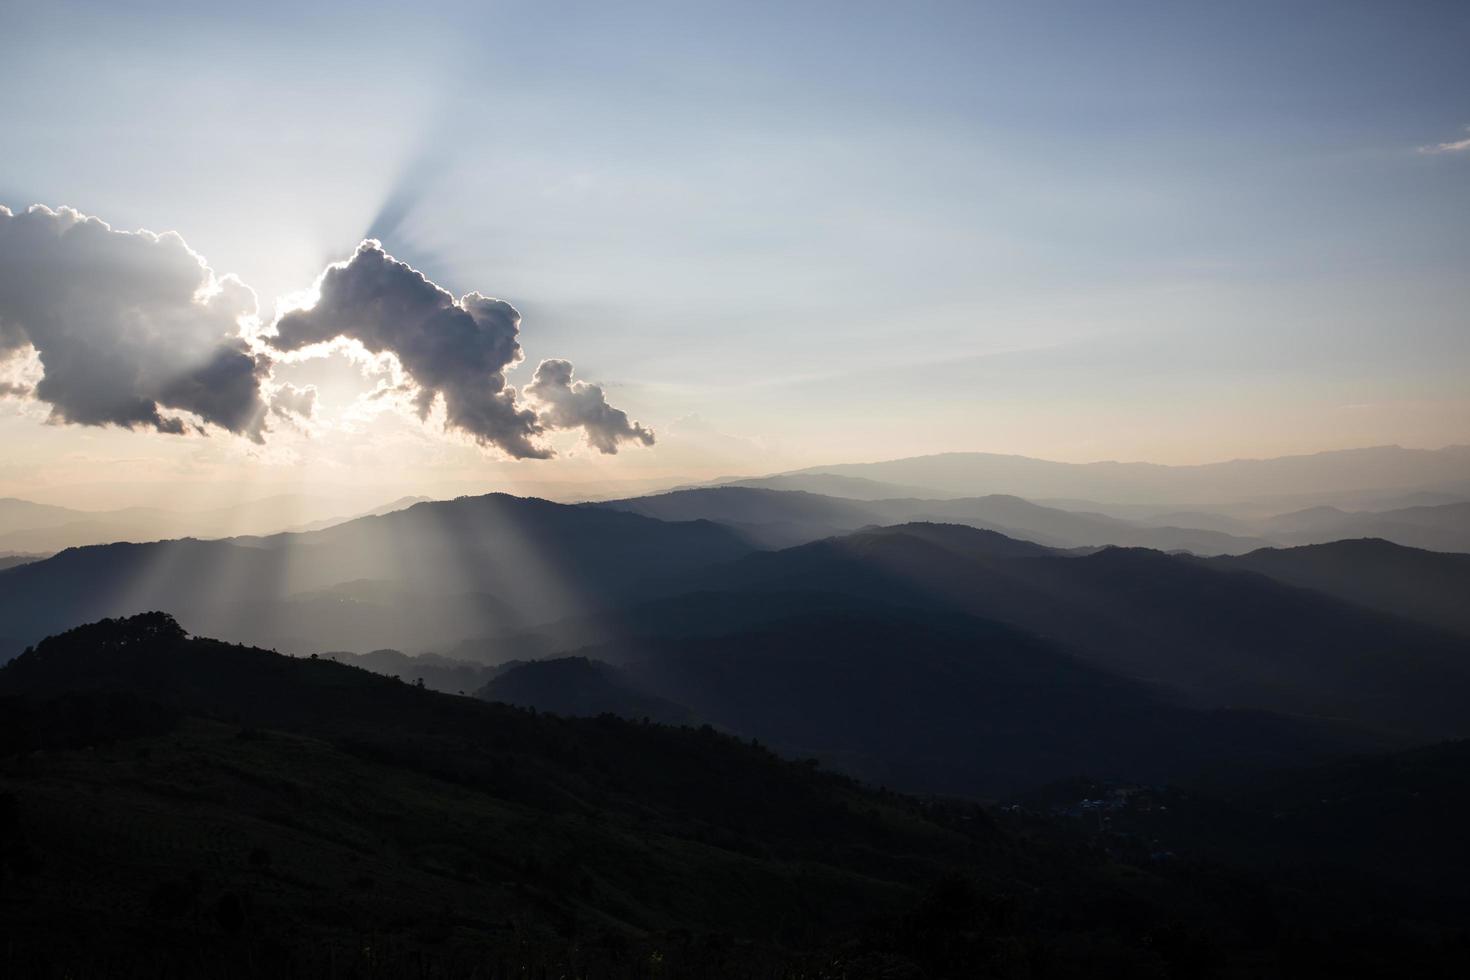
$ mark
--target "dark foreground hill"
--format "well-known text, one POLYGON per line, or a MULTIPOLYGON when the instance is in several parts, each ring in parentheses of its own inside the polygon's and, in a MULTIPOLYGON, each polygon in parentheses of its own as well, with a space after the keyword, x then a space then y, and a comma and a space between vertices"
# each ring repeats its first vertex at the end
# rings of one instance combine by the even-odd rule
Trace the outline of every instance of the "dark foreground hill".
MULTIPOLYGON (((1026 798, 1025 807, 1070 816, 1120 850, 1146 845, 1158 851, 1208 856, 1221 862, 1266 872, 1290 869, 1290 875, 1322 881, 1359 874, 1381 895, 1404 894, 1463 916, 1470 905, 1470 883, 1464 872, 1470 861, 1470 842, 1463 832, 1463 815, 1470 806, 1470 742, 1462 739, 1375 757, 1359 757, 1322 766, 1260 774, 1235 785, 1223 784, 1206 792, 1080 780, 1053 785, 1026 798)), ((1382 929, 1385 923, 1372 921, 1371 908, 1329 899, 1346 918, 1358 918, 1367 929, 1382 929)))
POLYGON ((1334 879, 1332 908, 1371 909, 1381 927, 1369 933, 1314 912, 1314 892, 1247 872, 1198 862, 1130 862, 1042 822, 1008 830, 982 808, 881 794, 712 731, 600 719, 568 720, 424 690, 327 660, 303 660, 186 636, 169 617, 158 614, 96 624, 47 640, 0 672, 0 904, 6 976, 288 977, 1028 977, 1369 976, 1389 963, 1420 976, 1455 976, 1463 930, 1406 898, 1353 892, 1334 879))

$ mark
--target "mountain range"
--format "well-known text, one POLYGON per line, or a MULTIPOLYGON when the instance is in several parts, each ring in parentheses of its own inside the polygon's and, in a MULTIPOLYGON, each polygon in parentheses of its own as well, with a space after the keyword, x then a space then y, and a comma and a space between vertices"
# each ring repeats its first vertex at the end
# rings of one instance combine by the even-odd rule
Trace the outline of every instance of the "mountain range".
POLYGON ((405 497, 358 514, 342 515, 332 499, 282 495, 226 507, 197 510, 139 507, 99 511, 87 511, 11 498, 0 499, 0 553, 50 553, 73 547, 124 541, 148 541, 184 537, 218 538, 292 530, 315 530, 358 517, 388 513, 427 499, 423 497, 405 497))
POLYGON ((168 615, 152 613, 80 627, 44 641, 0 671, 0 910, 7 927, 6 966, 11 975, 206 976, 662 976, 1085 976, 1375 976, 1399 968, 1421 977, 1453 977, 1462 964, 1464 877, 1443 870, 1464 848, 1456 813, 1466 797, 1465 743, 1248 778, 1227 795, 1074 779, 999 808, 875 789, 712 730, 601 718, 573 719, 429 691, 323 658, 295 658, 187 635, 168 615))
POLYGON ((1315 504, 1359 500, 1370 502, 1387 495, 1440 490, 1463 498, 1470 494, 1470 446, 1450 446, 1436 451, 1385 446, 1263 459, 1244 459, 1197 465, 1166 465, 1132 462, 1066 463, 990 453, 949 453, 880 462, 827 465, 795 471, 783 477, 839 476, 927 489, 952 494, 1002 493, 1031 498, 1085 498, 1123 504, 1203 505, 1275 501, 1278 513, 1291 508, 1278 506, 1284 501, 1313 496, 1315 504))
POLYGON ((1265 712, 1197 709, 1180 704, 1170 692, 1093 667, 1048 642, 997 623, 960 616, 887 609, 869 603, 865 609, 805 615, 741 631, 701 637, 678 636, 583 648, 566 658, 540 660, 501 669, 479 694, 482 698, 589 717, 604 713, 674 723, 697 719, 767 744, 792 757, 813 757, 865 781, 908 791, 994 799, 1083 772, 1146 781, 1190 781, 1214 770, 1239 767, 1282 767, 1390 745, 1390 741, 1342 724, 1265 712))
POLYGON ((665 520, 711 520, 742 530, 753 543, 766 547, 786 547, 869 526, 921 522, 964 524, 1059 548, 1094 547, 1109 545, 1149 547, 1167 551, 1184 550, 1202 554, 1239 554, 1263 546, 1268 541, 1195 528, 1143 526, 1103 515, 1044 507, 1013 496, 999 495, 941 500, 910 498, 858 500, 821 495, 803 491, 783 491, 737 486, 684 490, 592 505, 636 513, 665 520))
MULTIPOLYGON (((435 647, 461 660, 531 659, 620 640, 609 624, 620 607, 659 600, 663 611, 708 606, 701 594, 751 595, 796 615, 822 611, 805 597, 812 592, 853 602, 971 616, 1020 629, 1101 670, 1168 689, 1184 704, 1206 709, 1245 708, 1323 717, 1354 725, 1425 735, 1461 733, 1467 697, 1456 558, 1387 545, 1359 551, 1330 546, 1207 560, 1137 548, 1061 550, 971 526, 919 522, 865 530, 767 551, 739 518, 778 502, 793 521, 832 515, 832 500, 801 493, 728 489, 648 497, 643 508, 673 519, 706 510, 711 497, 724 503, 725 520, 664 520, 623 510, 629 504, 570 506, 500 495, 426 504, 317 531, 258 538, 96 546, 0 572, 0 613, 11 652, 74 623, 161 607, 173 609, 188 629, 303 653, 393 647, 418 652, 435 647), (1386 554, 1396 562, 1394 575, 1380 574, 1386 554), (598 626, 579 631, 568 625, 588 617, 598 626)), ((729 604, 720 629, 732 635, 763 624, 739 601, 729 604)), ((1003 498, 998 505, 1024 517, 1041 509, 1003 498)), ((640 640, 665 637, 644 627, 640 640)))
MULTIPOLYGON (((1470 553, 1470 500, 1463 499, 1384 510, 1345 510, 1324 505, 1282 514, 1261 505, 1225 505, 1218 512, 1151 506, 1106 504, 1084 500, 1063 500, 1047 505, 1009 495, 959 496, 932 491, 920 496, 893 497, 880 492, 899 488, 854 478, 816 476, 800 481, 810 486, 829 486, 831 494, 795 489, 786 477, 679 490, 595 504, 668 519, 709 519, 739 527, 755 542, 768 547, 788 546, 871 524, 884 525, 916 521, 963 523, 1058 547, 1134 546, 1207 555, 1240 554, 1262 547, 1323 543, 1357 537, 1377 537, 1416 548, 1470 553)), ((1398 499, 1420 499, 1418 493, 1398 499)))
MULTIPOLYGON (((1031 949, 1029 976, 1072 975, 1105 959, 1121 974, 1194 975, 1192 962, 1279 963, 1288 975, 1346 975, 1409 963, 1424 976, 1455 960, 1453 913, 1470 895, 1435 856, 1457 853, 1453 826, 1423 813, 1466 797, 1455 763, 1470 732, 1470 556, 1363 538, 1289 546, 1363 516, 1319 510, 1272 521, 1178 508, 1125 516, 1047 506, 1009 495, 890 497, 855 476, 804 481, 864 497, 725 485, 578 506, 498 494, 423 502, 314 529, 260 536, 89 545, 0 569, 0 765, 0 916, 21 929, 9 963, 62 962, 72 973, 157 973, 156 950, 274 973, 536 973, 647 978, 651 961, 697 976, 794 975, 820 968, 856 976, 1005 974, 1015 949, 1031 949), (92 940, 64 945, 53 928, 64 908, 89 917, 92 940), (1379 862, 1361 854, 1361 835, 1414 835, 1379 862)), ((1388 523, 1452 534, 1455 503, 1431 503, 1388 523)))
MULTIPOLYGON (((0 653, 9 658, 48 635, 98 619, 166 608, 191 632, 360 666, 444 690, 560 713, 707 724, 873 782, 918 792, 990 798, 1085 774, 1123 780, 1191 782, 1235 768, 1272 768, 1470 735, 1470 622, 1464 611, 1470 557, 1366 539, 1284 547, 1246 532, 1255 527, 1282 536, 1319 534, 1364 515, 1324 508, 1260 520, 1175 507, 1127 517, 1042 505, 1012 495, 887 497, 894 485, 848 474, 805 473, 773 478, 777 487, 721 485, 576 506, 498 494, 444 501, 398 501, 373 514, 296 533, 86 546, 0 570, 0 653)), ((1286 482, 1311 469, 1366 481, 1372 466, 1397 459, 1424 480, 1458 464, 1459 452, 1365 451, 1226 468, 1286 482)), ((1383 523, 1453 533, 1459 503, 1402 508, 1383 523)), ((992 457, 895 462, 882 476, 994 469, 992 457)), ((63 520, 66 512, 15 505, 12 521, 63 520)))
MULTIPOLYGON (((963 453, 824 468, 760 477, 725 477, 710 484, 611 500, 618 485, 649 490, 649 480, 621 484, 547 485, 547 493, 557 500, 592 500, 655 516, 674 514, 740 523, 760 546, 787 546, 870 523, 889 524, 923 520, 969 523, 1059 547, 1122 545, 1211 554, 1239 554, 1259 547, 1320 543, 1354 537, 1375 537, 1429 550, 1470 551, 1470 451, 1458 446, 1436 451, 1380 448, 1192 466, 1122 463, 1073 464, 981 453, 963 453), (775 495, 736 501, 733 488, 786 492, 787 500, 775 495), (799 502, 792 492, 826 499, 799 502)), ((212 510, 181 510, 147 506, 95 513, 11 498, 0 500, 0 556, 48 554, 73 546, 189 537, 212 538, 319 530, 346 521, 333 500, 283 495, 212 510)), ((355 516, 381 515, 427 499, 406 496, 355 516)))
POLYGON ((497 494, 428 503, 311 532, 205 541, 190 539, 69 549, 49 559, 0 572, 0 629, 11 653, 51 632, 94 619, 162 607, 173 609, 189 629, 304 653, 394 647, 419 651, 487 631, 563 617, 608 604, 703 565, 744 555, 751 549, 734 531, 708 522, 670 524, 630 514, 599 511, 497 494))

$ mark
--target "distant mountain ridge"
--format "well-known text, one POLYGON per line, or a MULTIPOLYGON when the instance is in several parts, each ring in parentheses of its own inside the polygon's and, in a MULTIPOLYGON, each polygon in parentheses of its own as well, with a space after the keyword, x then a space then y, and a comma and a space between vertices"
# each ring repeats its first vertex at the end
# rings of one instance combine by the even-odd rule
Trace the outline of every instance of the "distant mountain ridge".
POLYGON ((823 474, 923 487, 958 494, 1002 493, 1031 498, 1081 497, 1107 500, 1116 503, 1211 504, 1238 499, 1309 494, 1330 495, 1396 489, 1418 490, 1449 486, 1470 492, 1470 446, 1450 446, 1435 451, 1386 446, 1264 459, 1246 459, 1196 465, 1108 462, 1076 464, 989 453, 949 453, 870 463, 839 464, 805 468, 780 476, 801 477, 823 474))
POLYGON ((489 631, 574 615, 612 604, 661 580, 677 581, 682 573, 747 554, 752 547, 731 530, 709 522, 669 523, 629 514, 496 494, 428 503, 311 532, 213 541, 186 540, 73 548, 46 560, 0 571, 0 654, 12 655, 44 635, 101 617, 133 614, 150 608, 173 607, 189 629, 304 653, 349 648, 405 647, 416 652, 489 631))
POLYGON ((10 553, 0 555, 0 570, 21 565, 30 563, 41 559, 47 556, 36 554, 10 553))
POLYGON ((1381 511, 1346 511, 1333 507, 1318 507, 1277 516, 1266 524, 1275 536, 1288 544, 1313 544, 1355 538, 1380 538, 1411 547, 1447 552, 1470 553, 1470 502, 1418 506, 1381 511))
POLYGON ((12 551, 50 553, 73 547, 129 541, 151 541, 192 537, 213 538, 319 529, 359 517, 388 513, 429 498, 406 497, 351 516, 343 516, 331 500, 283 495, 231 506, 197 510, 171 510, 159 507, 132 507, 98 512, 40 504, 14 498, 0 499, 0 553, 12 551))
POLYGON ((1079 513, 1036 505, 1018 497, 1003 495, 938 500, 910 499, 854 500, 799 491, 737 486, 690 489, 588 505, 637 513, 664 520, 709 519, 737 528, 763 547, 785 547, 859 529, 865 526, 922 522, 961 523, 1054 547, 1071 548, 1111 545, 1150 547, 1164 551, 1185 550, 1201 554, 1244 553, 1268 543, 1263 540, 1200 529, 1169 527, 1146 527, 1097 514, 1079 513))

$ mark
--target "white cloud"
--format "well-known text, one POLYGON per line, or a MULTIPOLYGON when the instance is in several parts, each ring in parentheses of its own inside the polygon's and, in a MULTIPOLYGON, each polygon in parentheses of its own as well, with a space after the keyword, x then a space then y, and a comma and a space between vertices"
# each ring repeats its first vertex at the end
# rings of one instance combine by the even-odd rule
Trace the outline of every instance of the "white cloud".
MULTIPOLYGON (((1456 153, 1470 151, 1470 137, 1460 140, 1426 145, 1418 147, 1418 152, 1425 154, 1433 154, 1456 153)), ((1465 128, 1470 132, 1470 127, 1465 128)))
MULTIPOLYGON (((520 313, 507 302, 472 291, 458 299, 407 264, 386 253, 378 241, 365 240, 349 260, 327 267, 311 293, 316 299, 309 307, 292 309, 280 315, 263 342, 287 357, 346 340, 360 346, 369 356, 392 359, 411 388, 412 405, 422 419, 431 420, 442 411, 443 427, 467 434, 482 446, 492 446, 515 459, 545 459, 555 454, 542 438, 548 430, 582 428, 591 444, 603 453, 616 453, 621 441, 654 442, 653 433, 608 404, 601 387, 572 379, 570 361, 544 360, 527 392, 541 405, 541 411, 525 403, 506 375, 523 361, 520 313)), ((403 392, 404 384, 384 382, 373 396, 384 397, 403 392)))
POLYGON ((631 421, 626 413, 609 405, 601 386, 574 379, 574 369, 570 362, 558 359, 549 359, 541 362, 525 392, 545 405, 540 417, 544 425, 556 428, 582 428, 590 445, 605 454, 616 454, 621 442, 638 442, 651 447, 655 441, 654 433, 637 422, 631 421))

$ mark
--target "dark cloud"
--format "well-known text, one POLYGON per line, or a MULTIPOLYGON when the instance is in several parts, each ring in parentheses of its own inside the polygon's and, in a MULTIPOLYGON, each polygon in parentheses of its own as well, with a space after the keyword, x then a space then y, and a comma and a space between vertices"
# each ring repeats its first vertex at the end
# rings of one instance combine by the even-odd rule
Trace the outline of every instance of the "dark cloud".
POLYGON ((309 309, 289 312, 278 319, 270 345, 287 352, 343 337, 356 340, 372 353, 392 352, 417 388, 415 403, 422 417, 427 415, 442 396, 447 424, 516 458, 549 458, 553 451, 535 440, 548 429, 584 427, 592 444, 605 452, 616 452, 619 440, 636 438, 651 445, 652 433, 628 423, 626 414, 608 406, 600 388, 571 380, 571 365, 564 361, 545 362, 537 375, 535 393, 548 409, 541 415, 521 404, 505 374, 522 361, 519 313, 506 302, 471 292, 458 300, 411 267, 386 254, 377 241, 364 241, 349 261, 330 267, 318 281, 319 301, 309 309))
POLYGON ((0 385, 0 395, 27 395, 49 404, 56 420, 85 425, 144 426, 170 434, 213 425, 262 443, 268 415, 311 418, 317 390, 269 383, 273 364, 282 354, 346 337, 375 354, 392 354, 408 378, 405 386, 422 418, 443 401, 446 425, 516 458, 548 458, 554 453, 539 440, 550 429, 584 427, 590 443, 608 454, 630 439, 652 445, 654 435, 608 405, 601 388, 573 379, 569 362, 544 361, 529 391, 542 411, 523 403, 506 373, 521 363, 520 315, 509 303, 473 292, 457 299, 416 270, 387 254, 376 240, 364 241, 349 260, 329 266, 317 281, 318 301, 309 309, 287 311, 275 321, 273 335, 249 340, 241 335, 241 319, 256 313, 255 295, 233 276, 218 277, 177 234, 124 233, 68 208, 55 211, 37 206, 20 215, 0 207, 0 363, 35 352, 40 378, 28 392, 8 379, 0 385))
POLYGON ((541 362, 525 392, 544 405, 540 420, 549 428, 583 428, 589 443, 604 454, 616 454, 622 441, 636 441, 648 446, 654 445, 655 436, 652 431, 630 420, 626 412, 609 405, 600 385, 574 380, 574 366, 566 360, 548 359, 541 362))
POLYGON ((267 339, 277 349, 288 352, 343 337, 357 341, 372 353, 392 352, 417 387, 416 404, 421 416, 427 416, 438 397, 443 399, 447 426, 470 434, 482 445, 497 447, 514 458, 548 458, 552 452, 532 441, 544 430, 535 413, 518 405, 515 389, 506 382, 506 372, 523 358, 518 339, 520 316, 508 303, 472 292, 458 300, 411 267, 386 254, 378 241, 364 241, 349 261, 328 267, 318 282, 319 301, 309 309, 287 312, 276 321, 276 336, 267 339))
POLYGON ((43 370, 32 396, 51 405, 53 418, 74 424, 146 427, 179 434, 192 424, 174 413, 189 413, 204 422, 261 442, 266 409, 258 387, 269 367, 239 336, 239 318, 256 312, 255 296, 234 277, 217 277, 177 234, 125 233, 70 209, 52 210, 38 206, 17 215, 0 206, 0 360, 34 347, 43 370))
POLYGON ((270 404, 272 412, 283 417, 297 416, 310 419, 314 414, 317 395, 317 389, 313 384, 302 387, 287 383, 278 387, 271 397, 270 404))

